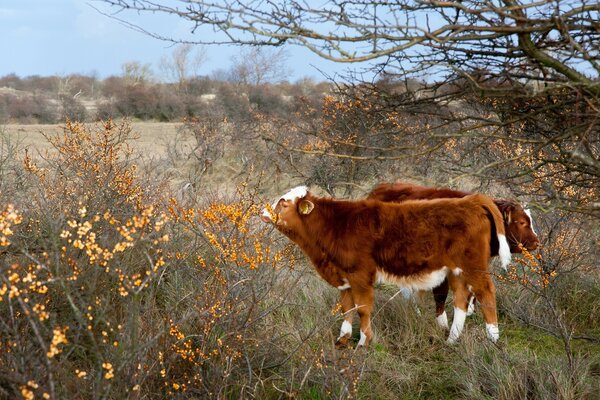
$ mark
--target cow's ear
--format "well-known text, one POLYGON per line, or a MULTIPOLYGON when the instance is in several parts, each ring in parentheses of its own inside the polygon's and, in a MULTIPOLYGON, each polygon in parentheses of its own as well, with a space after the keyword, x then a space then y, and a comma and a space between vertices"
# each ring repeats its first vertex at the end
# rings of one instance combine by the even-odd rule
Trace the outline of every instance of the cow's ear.
POLYGON ((314 205, 311 201, 303 199, 299 201, 298 205, 298 209, 299 213, 303 215, 307 215, 314 209, 314 205))
POLYGON ((503 217, 507 224, 510 224, 512 221, 512 216, 513 214, 516 210, 516 204, 511 201, 507 203, 509 204, 505 204, 503 212, 503 217))

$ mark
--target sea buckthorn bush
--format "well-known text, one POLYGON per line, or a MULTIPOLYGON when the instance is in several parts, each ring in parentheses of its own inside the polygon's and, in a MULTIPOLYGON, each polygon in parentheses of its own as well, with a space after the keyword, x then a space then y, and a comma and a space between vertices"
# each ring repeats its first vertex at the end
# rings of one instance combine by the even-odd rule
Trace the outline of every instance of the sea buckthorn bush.
MULTIPOLYGON (((196 208, 183 207, 168 191, 165 182, 150 182, 140 175, 130 143, 132 136, 129 126, 108 121, 93 127, 68 121, 62 134, 47 138, 54 150, 40 156, 28 152, 23 159, 23 171, 27 174, 28 192, 3 205, 0 217, 0 331, 2 395, 29 398, 98 398, 196 396, 225 396, 243 392, 254 379, 255 369, 266 363, 282 362, 289 355, 282 344, 286 339, 272 331, 271 314, 289 300, 275 285, 295 269, 288 267, 297 258, 288 244, 277 245, 257 217, 261 207, 256 190, 243 183, 227 198, 207 198, 196 208), (278 352, 265 343, 282 347, 278 352)), ((286 281, 281 290, 290 289, 286 281)))

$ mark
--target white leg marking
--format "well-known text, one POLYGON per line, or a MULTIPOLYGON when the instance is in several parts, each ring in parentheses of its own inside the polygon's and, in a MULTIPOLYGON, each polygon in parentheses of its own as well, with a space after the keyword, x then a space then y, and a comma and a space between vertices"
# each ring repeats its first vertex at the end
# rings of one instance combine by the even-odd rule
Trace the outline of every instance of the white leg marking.
POLYGON ((504 270, 506 271, 509 264, 511 260, 511 254, 509 246, 505 236, 500 234, 499 236, 498 234, 499 248, 499 256, 501 261, 501 265, 504 270))
POLYGON ((454 344, 458 339, 463 329, 466 316, 466 312, 460 309, 461 308, 454 307, 454 314, 452 326, 450 329, 449 338, 448 336, 447 343, 450 344, 454 344))
POLYGON ((446 312, 444 311, 443 313, 436 317, 436 321, 438 325, 439 326, 444 329, 447 330, 449 329, 448 320, 446 312))
POLYGON ((344 284, 336 287, 341 291, 346 290, 351 288, 351 287, 347 279, 345 278, 341 279, 343 280, 344 284))
POLYGON ((360 339, 357 345, 359 347, 364 346, 366 342, 367 338, 363 331, 361 329, 360 334, 360 339))
POLYGON ((352 325, 349 321, 345 320, 344 320, 341 327, 340 332, 338 339, 339 340, 344 337, 350 337, 352 333, 352 325))
POLYGON ((474 303, 475 299, 475 298, 473 295, 470 299, 468 304, 466 316, 470 316, 474 313, 475 309, 474 303))
POLYGON ((487 335, 490 340, 495 343, 499 338, 499 329, 497 325, 495 324, 486 324, 486 329, 487 335))
POLYGON ((458 276, 464 271, 460 268, 458 267, 456 268, 452 271, 455 276, 458 276))

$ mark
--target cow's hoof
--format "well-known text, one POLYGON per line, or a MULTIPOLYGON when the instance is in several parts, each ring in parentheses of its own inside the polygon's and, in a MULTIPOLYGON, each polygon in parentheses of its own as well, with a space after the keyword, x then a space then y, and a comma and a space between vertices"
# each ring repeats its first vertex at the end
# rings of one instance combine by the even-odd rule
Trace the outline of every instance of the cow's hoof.
POLYGON ((337 339, 335 343, 335 347, 339 349, 343 349, 348 347, 349 345, 349 338, 344 336, 337 339))

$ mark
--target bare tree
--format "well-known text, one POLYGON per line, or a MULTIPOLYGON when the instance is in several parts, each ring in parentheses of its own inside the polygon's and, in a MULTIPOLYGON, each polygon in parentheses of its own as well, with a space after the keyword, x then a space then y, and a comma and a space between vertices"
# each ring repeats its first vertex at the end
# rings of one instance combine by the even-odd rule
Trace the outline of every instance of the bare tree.
POLYGON ((175 47, 170 55, 162 57, 159 66, 165 77, 169 80, 177 83, 180 90, 183 89, 187 80, 197 75, 200 68, 207 59, 206 51, 203 47, 197 46, 188 43, 186 44, 181 44, 175 47))
MULTIPOLYGON (((167 3, 143 0, 103 0, 115 9, 117 18, 127 19, 127 12, 159 12, 176 15, 190 22, 192 27, 211 25, 218 34, 210 38, 199 37, 197 43, 228 43, 270 46, 289 44, 304 46, 323 58, 343 63, 371 61, 375 72, 404 79, 427 77, 428 85, 417 91, 372 87, 379 95, 380 108, 429 116, 434 123, 424 124, 422 134, 430 136, 431 149, 447 157, 447 170, 455 175, 469 174, 485 177, 501 170, 506 180, 515 180, 537 195, 543 207, 548 201, 554 206, 598 214, 599 204, 600 154, 600 3, 587 0, 544 0, 533 2, 514 0, 468 0, 457 2, 433 0, 401 0, 396 2, 330 0, 317 7, 308 2, 263 1, 175 1, 167 3), (463 158, 452 157, 452 148, 468 150, 463 158)), ((406 149, 400 155, 396 146, 379 152, 376 159, 395 159, 406 156, 406 149)), ((323 155, 338 156, 333 147, 323 155)))
POLYGON ((287 43, 302 45, 324 58, 340 62, 354 62, 383 59, 390 67, 392 60, 397 62, 396 66, 406 71, 444 67, 459 68, 465 70, 482 67, 521 72, 524 78, 546 81, 552 73, 570 81, 590 86, 590 90, 597 94, 600 87, 587 75, 600 73, 598 58, 598 25, 600 6, 597 2, 587 1, 546 0, 522 4, 515 0, 445 2, 436 0, 403 0, 396 2, 330 0, 318 8, 311 7, 308 2, 262 1, 231 2, 227 1, 178 1, 165 3, 143 0, 103 0, 121 11, 159 12, 173 14, 191 22, 194 27, 204 24, 212 25, 222 35, 210 39, 198 38, 197 43, 231 43, 278 46, 287 43), (539 75, 542 69, 546 71, 545 75, 539 75))
POLYGON ((287 58, 287 53, 283 48, 275 49, 269 49, 258 47, 252 47, 241 50, 240 54, 232 58, 233 64, 231 70, 231 79, 240 83, 254 85, 258 86, 264 83, 281 81, 285 79, 288 74, 288 71, 285 65, 287 58))
POLYGON ((151 68, 149 64, 142 64, 136 61, 130 61, 123 64, 122 67, 123 76, 128 83, 133 86, 139 85, 144 83, 150 80, 152 76, 151 68))

